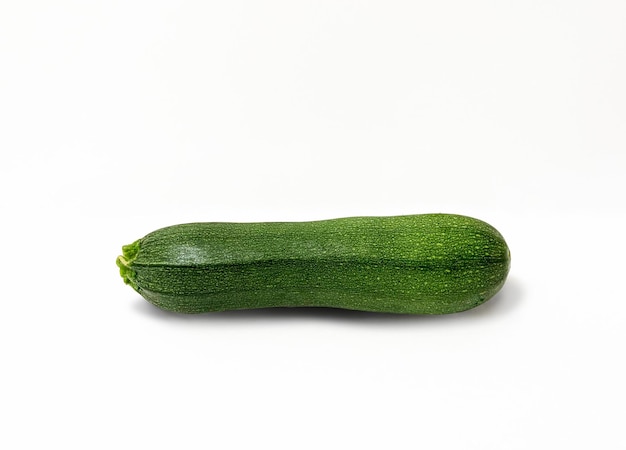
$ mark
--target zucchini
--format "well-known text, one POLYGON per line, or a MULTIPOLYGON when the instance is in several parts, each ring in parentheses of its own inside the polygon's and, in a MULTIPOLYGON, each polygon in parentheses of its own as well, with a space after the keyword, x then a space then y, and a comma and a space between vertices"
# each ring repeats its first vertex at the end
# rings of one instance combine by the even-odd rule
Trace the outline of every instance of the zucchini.
POLYGON ((423 214, 385 217, 355 217, 305 222, 228 223, 194 223, 171 226, 157 230, 122 248, 124 254, 116 260, 122 279, 148 301, 162 309, 183 313, 194 313, 253 308, 315 306, 404 314, 442 314, 458 312, 478 306, 493 296, 503 286, 510 267, 510 252, 501 234, 489 224, 470 217, 448 214, 423 214))

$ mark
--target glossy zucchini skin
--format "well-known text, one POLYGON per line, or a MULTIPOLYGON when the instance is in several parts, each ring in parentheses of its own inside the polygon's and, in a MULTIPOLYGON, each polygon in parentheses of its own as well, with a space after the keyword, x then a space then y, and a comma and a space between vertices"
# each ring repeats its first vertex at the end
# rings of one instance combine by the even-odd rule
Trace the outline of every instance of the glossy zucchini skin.
POLYGON ((305 222, 230 223, 222 222, 181 224, 157 230, 123 248, 123 255, 116 259, 122 278, 147 300, 162 309, 183 313, 196 313, 253 308, 313 306, 403 314, 443 314, 459 312, 478 306, 498 292, 505 282, 510 266, 510 252, 501 234, 487 223, 470 217, 450 214, 422 214, 384 217, 355 217, 305 222))

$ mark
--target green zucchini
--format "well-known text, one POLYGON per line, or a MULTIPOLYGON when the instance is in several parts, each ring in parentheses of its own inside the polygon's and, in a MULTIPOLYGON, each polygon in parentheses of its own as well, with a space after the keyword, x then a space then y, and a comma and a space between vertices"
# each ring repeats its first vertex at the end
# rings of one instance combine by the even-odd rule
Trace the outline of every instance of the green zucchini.
POLYGON ((189 223, 159 229, 123 248, 123 255, 116 258, 122 279, 147 300, 162 309, 185 313, 273 307, 317 306, 403 314, 442 314, 458 312, 475 307, 492 297, 504 285, 510 266, 510 252, 501 234, 487 223, 470 217, 448 214, 424 214, 386 217, 357 217, 305 222, 234 223, 189 223))

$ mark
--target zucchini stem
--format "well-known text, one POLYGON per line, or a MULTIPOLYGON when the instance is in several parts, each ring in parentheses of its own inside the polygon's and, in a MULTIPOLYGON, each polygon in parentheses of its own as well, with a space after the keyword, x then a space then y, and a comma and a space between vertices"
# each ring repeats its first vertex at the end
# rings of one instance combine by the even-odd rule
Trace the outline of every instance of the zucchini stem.
POLYGON ((125 284, 128 284, 136 290, 138 289, 136 282, 136 272, 132 268, 132 264, 136 258, 140 247, 140 240, 138 240, 133 243, 122 247, 123 255, 117 256, 116 263, 120 270, 120 275, 123 279, 125 284))

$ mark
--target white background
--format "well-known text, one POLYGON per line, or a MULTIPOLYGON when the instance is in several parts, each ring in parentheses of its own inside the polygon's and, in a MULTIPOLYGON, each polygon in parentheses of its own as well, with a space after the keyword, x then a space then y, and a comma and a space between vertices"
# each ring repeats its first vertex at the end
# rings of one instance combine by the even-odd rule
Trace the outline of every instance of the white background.
POLYGON ((0 447, 8 449, 214 448, 219 449, 421 448, 428 449, 623 449, 626 394, 624 260, 626 145, 626 4, 622 1, 202 1, 8 1, 0 5, 0 182, 2 221, 0 344, 0 447), (387 215, 450 211, 477 217, 499 228, 511 247, 512 267, 508 283, 494 299, 475 310, 451 316, 403 317, 333 310, 269 310, 183 316, 158 311, 121 282, 114 261, 122 246, 157 228, 181 222, 307 220, 359 215, 387 215))

